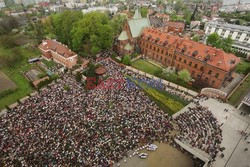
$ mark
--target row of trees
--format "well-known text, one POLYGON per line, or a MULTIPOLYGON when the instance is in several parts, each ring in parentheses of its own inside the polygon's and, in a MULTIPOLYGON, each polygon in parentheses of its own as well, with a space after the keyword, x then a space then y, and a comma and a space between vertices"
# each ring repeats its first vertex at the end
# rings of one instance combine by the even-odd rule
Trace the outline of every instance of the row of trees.
POLYGON ((80 53, 83 52, 93 54, 93 55, 103 50, 109 49, 112 45, 114 36, 121 32, 123 22, 125 18, 121 16, 116 16, 110 20, 107 14, 104 13, 94 12, 83 15, 81 11, 66 11, 61 13, 51 15, 44 25, 46 33, 55 35, 58 40, 63 43, 67 45, 75 51, 80 53))

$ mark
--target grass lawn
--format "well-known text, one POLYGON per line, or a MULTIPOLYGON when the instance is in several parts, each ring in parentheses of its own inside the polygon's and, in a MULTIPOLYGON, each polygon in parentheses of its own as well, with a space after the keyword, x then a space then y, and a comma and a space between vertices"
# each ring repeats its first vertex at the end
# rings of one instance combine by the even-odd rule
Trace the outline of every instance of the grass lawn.
MULTIPOLYGON (((23 97, 32 92, 33 88, 30 85, 28 81, 23 75, 22 73, 28 70, 33 66, 36 66, 28 63, 28 59, 36 57, 40 54, 38 50, 30 50, 25 48, 19 47, 17 47, 20 51, 24 58, 21 62, 14 67, 9 68, 7 67, 0 67, 0 71, 4 72, 17 86, 17 90, 15 91, 11 94, 1 98, 0 101, 0 109, 2 109, 6 106, 4 105, 9 105, 17 101, 17 99, 19 99, 23 97)), ((11 55, 11 49, 7 48, 0 47, 0 56, 8 56, 10 53, 11 55)))
POLYGON ((241 85, 241 86, 238 87, 235 91, 230 97, 228 100, 229 100, 229 104, 233 105, 237 105, 237 101, 238 103, 244 95, 245 96, 248 91, 250 88, 250 74, 241 85))
POLYGON ((162 71, 163 70, 159 67, 151 63, 144 60, 138 59, 140 60, 137 60, 131 63, 131 66, 135 68, 150 74, 153 75, 154 75, 158 72, 162 71))
POLYGON ((245 74, 246 76, 246 74, 245 72, 247 68, 250 68, 250 62, 244 61, 246 60, 241 60, 241 61, 237 67, 236 67, 235 71, 238 73, 245 74))

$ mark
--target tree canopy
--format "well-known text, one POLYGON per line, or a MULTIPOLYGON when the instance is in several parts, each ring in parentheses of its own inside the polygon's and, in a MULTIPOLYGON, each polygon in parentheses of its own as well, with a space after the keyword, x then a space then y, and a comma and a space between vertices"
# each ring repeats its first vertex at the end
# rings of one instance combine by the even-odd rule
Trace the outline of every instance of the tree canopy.
POLYGON ((213 33, 209 35, 206 41, 207 44, 217 48, 219 49, 223 49, 226 52, 232 52, 233 39, 232 41, 231 36, 228 37, 224 39, 220 38, 220 37, 217 33, 213 33))
POLYGON ((87 14, 83 16, 83 18, 73 25, 73 27, 71 31, 72 39, 72 46, 74 50, 78 51, 84 49, 85 49, 90 53, 95 54, 101 51, 109 48, 112 46, 113 38, 113 30, 111 26, 110 22, 106 14, 96 12, 92 12, 87 14))
POLYGON ((83 16, 82 12, 78 11, 64 11, 64 12, 57 14, 55 14, 51 15, 45 24, 49 27, 45 29, 54 34, 55 34, 58 40, 63 43, 66 44, 71 47, 72 46, 71 41, 72 43, 72 40, 70 32, 73 27, 73 25, 83 17, 83 16))
POLYGON ((178 72, 178 77, 185 82, 188 82, 192 80, 192 78, 188 70, 186 69, 182 69, 182 70, 178 72))

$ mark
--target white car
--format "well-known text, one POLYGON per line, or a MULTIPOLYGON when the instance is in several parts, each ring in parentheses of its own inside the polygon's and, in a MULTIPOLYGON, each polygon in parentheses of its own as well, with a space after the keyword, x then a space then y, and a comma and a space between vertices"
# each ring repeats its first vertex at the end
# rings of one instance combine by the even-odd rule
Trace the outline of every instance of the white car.
POLYGON ((150 151, 154 151, 158 148, 152 147, 148 147, 147 150, 150 151))
POLYGON ((142 153, 138 155, 140 156, 139 157, 142 159, 146 159, 148 155, 147 153, 142 153))
POLYGON ((153 144, 152 144, 148 146, 147 149, 147 150, 152 151, 154 151, 159 147, 153 144))

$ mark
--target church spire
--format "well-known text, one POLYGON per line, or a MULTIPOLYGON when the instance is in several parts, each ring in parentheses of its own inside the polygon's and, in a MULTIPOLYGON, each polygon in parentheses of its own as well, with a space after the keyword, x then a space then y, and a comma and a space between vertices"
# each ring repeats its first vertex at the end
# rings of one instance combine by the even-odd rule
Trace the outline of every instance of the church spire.
POLYGON ((133 19, 138 19, 142 18, 141 13, 140 13, 138 8, 136 8, 135 13, 133 17, 133 19))

